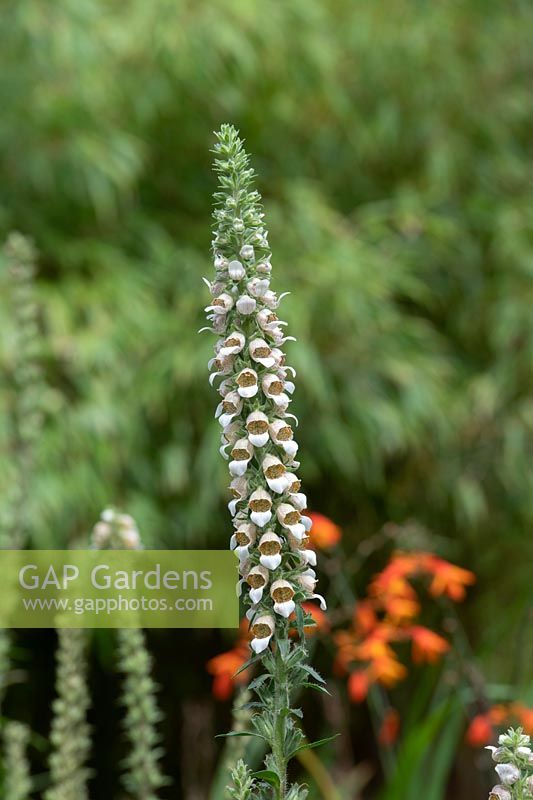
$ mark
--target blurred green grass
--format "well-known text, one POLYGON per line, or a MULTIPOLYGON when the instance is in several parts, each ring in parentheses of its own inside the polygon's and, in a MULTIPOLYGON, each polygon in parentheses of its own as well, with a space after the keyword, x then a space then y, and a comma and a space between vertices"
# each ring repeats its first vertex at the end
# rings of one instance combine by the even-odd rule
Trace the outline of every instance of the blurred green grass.
MULTIPOLYGON (((416 0, 288 0, 284 3, 175 1, 5 0, 1 21, 0 232, 17 229, 32 236, 41 255, 38 288, 48 387, 45 397, 46 422, 37 453, 39 468, 30 500, 35 517, 33 545, 58 548, 82 539, 106 503, 118 503, 137 518, 148 546, 225 546, 230 534, 225 509, 226 467, 218 455, 215 397, 206 380, 212 341, 197 336, 207 298, 200 276, 210 274, 211 132, 227 119, 239 127, 254 158, 271 232, 275 289, 292 291, 281 309, 298 341, 288 355, 299 371, 296 397, 303 482, 313 507, 342 523, 353 545, 388 521, 415 517, 435 534, 443 554, 475 570, 480 580, 470 615, 475 644, 490 675, 524 690, 530 678, 531 635, 523 635, 524 619, 531 601, 532 429, 532 131, 533 8, 529 2, 485 0, 423 3, 416 0)), ((0 355, 5 380, 0 403, 9 406, 14 354, 10 346, 9 292, 0 298, 3 333, 0 355)), ((10 455, 2 450, 0 470, 9 479, 10 455)))

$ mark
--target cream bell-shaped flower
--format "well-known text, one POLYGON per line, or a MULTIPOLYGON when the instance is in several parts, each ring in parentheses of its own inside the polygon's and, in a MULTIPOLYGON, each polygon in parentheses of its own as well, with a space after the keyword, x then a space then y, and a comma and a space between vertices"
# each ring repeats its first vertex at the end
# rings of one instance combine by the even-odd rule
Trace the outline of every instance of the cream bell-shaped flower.
POLYGON ((248 295, 244 294, 237 300, 236 305, 237 311, 242 315, 247 316, 251 314, 256 310, 257 304, 256 300, 248 295))
POLYGON ((268 309, 261 309, 256 316, 257 323, 262 330, 267 331, 274 327, 277 327, 278 319, 277 315, 268 309))
POLYGON ((225 271, 228 265, 228 261, 223 255, 218 253, 214 257, 214 264, 215 270, 220 271, 225 271))
POLYGON ((274 359, 275 365, 278 368, 283 367, 286 357, 284 352, 278 348, 271 348, 271 355, 274 359))
POLYGON ((267 415, 260 411, 254 411, 249 414, 246 420, 246 429, 248 433, 248 439, 254 446, 263 447, 269 439, 269 421, 267 415))
POLYGON ((204 277, 202 279, 207 286, 209 290, 212 297, 216 297, 222 293, 225 287, 225 282, 218 280, 211 282, 208 278, 204 277))
POLYGON ((253 637, 250 643, 251 648, 257 655, 265 650, 266 650, 275 631, 275 621, 273 615, 261 615, 253 620, 250 630, 253 637))
POLYGON ((257 529, 254 524, 247 522, 240 522, 230 540, 230 547, 238 556, 241 562, 249 556, 249 549, 255 542, 257 533, 257 529))
POLYGON ((260 486, 250 495, 248 503, 250 510, 250 517, 253 523, 260 527, 266 526, 272 517, 272 499, 268 492, 260 486))
POLYGON ((274 611, 281 616, 287 618, 295 611, 295 605, 293 598, 295 593, 291 584, 285 580, 281 579, 273 582, 270 589, 270 593, 271 597, 274 602, 274 611))
POLYGON ((501 782, 506 786, 511 786, 519 780, 521 776, 520 770, 514 765, 510 763, 499 763, 495 768, 496 771, 501 782))
POLYGON ((233 499, 228 504, 228 508, 232 517, 234 517, 237 511, 237 504, 247 497, 248 491, 248 482, 244 476, 240 476, 233 479, 230 484, 230 489, 233 499))
POLYGON ((298 445, 293 439, 293 432, 291 426, 281 419, 274 419, 269 426, 270 435, 274 443, 281 447, 290 458, 294 458, 295 455, 298 449, 298 445))
POLYGON ((269 260, 270 256, 262 262, 261 262, 256 265, 256 271, 261 274, 270 274, 272 270, 271 264, 269 260))
POLYGON ((306 593, 307 593, 308 599, 318 599, 320 604, 320 608, 325 611, 327 608, 326 602, 323 596, 314 592, 317 581, 316 574, 313 569, 310 568, 298 576, 298 581, 306 593))
POLYGON ((287 480, 285 467, 278 457, 268 454, 267 453, 262 462, 262 470, 268 485, 271 490, 279 494, 283 493, 287 486, 287 480))
POLYGON ((254 450, 248 439, 242 438, 235 443, 231 451, 231 460, 229 465, 229 469, 232 476, 237 477, 244 475, 247 469, 249 463, 253 455, 254 450))
POLYGON ((250 587, 249 595, 252 603, 259 603, 262 599, 264 590, 268 583, 269 577, 269 571, 261 565, 257 565, 249 570, 246 576, 246 581, 250 587))
POLYGON ((230 278, 235 281, 239 281, 246 275, 246 271, 241 262, 237 260, 233 260, 228 263, 227 270, 230 278))
POLYGON ((225 357, 237 354, 243 350, 246 340, 244 335, 238 331, 233 331, 227 336, 219 350, 219 356, 225 357))
POLYGON ((292 504, 301 512, 307 509, 307 496, 303 493, 300 492, 296 493, 292 493, 290 499, 292 504))
POLYGON ((232 374, 234 358, 232 356, 222 357, 217 356, 208 362, 208 369, 212 370, 209 379, 210 385, 213 385, 214 380, 219 376, 232 374))
POLYGON ((290 494, 294 494, 299 493, 301 486, 301 482, 299 478, 294 474, 290 472, 286 472, 287 486, 287 490, 290 494))
POLYGON ((306 564, 312 567, 316 566, 317 560, 316 552, 308 547, 311 539, 306 535, 302 540, 298 540, 289 533, 288 534, 288 540, 291 550, 299 555, 302 564, 306 564))
POLYGON ((262 380, 262 386, 264 394, 271 399, 274 399, 283 394, 284 388, 283 380, 277 375, 273 373, 267 373, 262 380))
POLYGON ((280 524, 286 529, 297 539, 301 541, 305 534, 305 529, 301 521, 301 517, 300 512, 291 505, 287 503, 281 503, 278 507, 276 513, 280 524))
POLYGON ((505 786, 499 785, 495 785, 491 790, 489 796, 489 800, 512 800, 512 795, 510 791, 505 786))
POLYGON ((219 422, 224 429, 241 411, 243 406, 243 400, 237 391, 232 391, 227 394, 223 400, 218 406, 215 413, 215 418, 218 418, 219 422))
POLYGON ((247 244, 241 247, 240 251, 240 255, 244 260, 249 261, 253 260, 255 256, 254 246, 247 244))
POLYGON ((252 359, 263 366, 269 368, 275 365, 275 360, 272 356, 270 347, 264 339, 256 338, 251 341, 249 345, 249 352, 252 359))
POLYGON ((255 277, 247 282, 247 289, 250 295, 257 298, 261 298, 269 288, 270 282, 268 278, 261 278, 255 277))
POLYGON ((260 563, 269 570, 274 570, 278 568, 282 560, 281 551, 282 545, 282 541, 280 537, 272 531, 268 529, 261 537, 258 544, 258 548, 260 553, 260 563))
POLYGON ((237 389, 238 393, 243 397, 248 398, 254 397, 258 391, 258 376, 254 369, 246 368, 242 369, 236 377, 237 389))
POLYGON ((232 308, 234 304, 234 300, 232 296, 225 292, 215 297, 211 305, 206 307, 204 311, 211 311, 216 314, 226 314, 232 308))

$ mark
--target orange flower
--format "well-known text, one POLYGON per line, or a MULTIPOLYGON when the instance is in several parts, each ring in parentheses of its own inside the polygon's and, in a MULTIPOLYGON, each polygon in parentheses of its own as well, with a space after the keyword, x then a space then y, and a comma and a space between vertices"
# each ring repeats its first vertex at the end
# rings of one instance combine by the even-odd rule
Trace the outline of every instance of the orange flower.
POLYGON ((466 591, 466 587, 475 583, 476 578, 473 572, 456 566, 446 561, 435 556, 430 556, 427 561, 428 569, 433 575, 429 590, 433 596, 438 596, 445 595, 455 602, 459 602, 465 599, 466 591))
POLYGON ((412 648, 413 661, 416 663, 435 663, 450 647, 449 643, 442 637, 429 629, 422 626, 414 626, 409 630, 412 640, 413 650, 412 648))
POLYGON ((405 597, 397 596, 392 596, 383 598, 383 604, 386 612, 391 621, 396 623, 400 623, 413 620, 420 613, 420 604, 417 600, 405 597))
POLYGON ((494 730, 488 714, 477 714, 471 721, 466 733, 466 742, 473 747, 481 747, 491 742, 494 737, 494 730))
POLYGON ((371 675, 375 681, 379 682, 388 688, 392 688, 407 676, 407 668, 393 656, 384 656, 376 659, 372 662, 371 669, 371 675))
POLYGON ((378 623, 378 619, 375 610, 373 601, 367 599, 357 603, 354 614, 354 621, 356 630, 359 635, 364 636, 371 632, 375 628, 378 623))
POLYGON ((236 685, 240 685, 247 682, 249 675, 249 670, 245 670, 237 675, 235 674, 250 657, 248 626, 247 620, 242 620, 240 628, 240 636, 233 648, 214 657, 207 662, 206 669, 214 678, 212 688, 213 694, 217 700, 224 701, 230 698, 236 685))
POLYGON ((370 679, 366 670, 358 670, 350 674, 348 681, 348 694, 351 701, 358 703, 362 702, 367 696, 370 685, 370 679))
POLYGON ((342 533, 341 528, 326 516, 316 512, 312 512, 308 515, 312 520, 312 527, 310 531, 310 542, 320 549, 328 549, 333 547, 341 541, 342 533))
POLYGON ((520 703, 517 703, 512 706, 513 715, 518 719, 526 734, 533 735, 533 710, 520 703))
POLYGON ((393 708, 390 708, 385 712, 378 735, 378 741, 383 745, 389 747, 393 745, 397 739, 399 734, 401 721, 400 716, 397 710, 393 708))

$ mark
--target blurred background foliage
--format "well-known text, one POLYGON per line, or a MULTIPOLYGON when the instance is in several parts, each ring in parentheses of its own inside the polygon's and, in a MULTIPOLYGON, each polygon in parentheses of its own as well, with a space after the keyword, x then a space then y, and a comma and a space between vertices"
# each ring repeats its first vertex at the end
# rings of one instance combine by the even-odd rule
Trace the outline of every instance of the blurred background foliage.
MULTIPOLYGON (((355 546, 387 522, 415 518, 431 532, 438 551, 477 572, 478 585, 468 610, 476 651, 491 679, 518 682, 523 696, 531 677, 532 637, 524 634, 531 594, 533 483, 531 468, 533 325, 532 137, 533 6, 526 1, 317 0, 188 2, 184 0, 4 0, 0 25, 0 171, 0 233, 16 229, 32 237, 40 256, 36 290, 46 378, 41 400, 45 420, 35 455, 39 467, 31 489, 32 546, 55 548, 80 544, 106 504, 113 502, 135 516, 148 547, 226 547, 230 526, 225 507, 226 466, 218 454, 218 428, 212 417, 217 398, 206 382, 212 339, 198 336, 207 296, 200 277, 210 275, 211 133, 225 120, 239 127, 253 156, 271 230, 275 289, 292 291, 281 309, 299 343, 288 349, 299 374, 296 398, 304 485, 312 506, 344 525, 346 546, 355 546)), ((9 291, 1 292, 3 409, 10 407, 17 350, 11 347, 9 291)), ((1 470, 9 476, 9 448, 3 448, 1 470)))

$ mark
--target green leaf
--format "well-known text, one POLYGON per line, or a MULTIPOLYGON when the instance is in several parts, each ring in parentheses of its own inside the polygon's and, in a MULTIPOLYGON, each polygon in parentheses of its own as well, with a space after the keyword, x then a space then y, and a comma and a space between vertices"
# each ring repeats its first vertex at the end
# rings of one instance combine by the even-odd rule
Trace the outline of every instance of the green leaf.
POLYGON ((323 738, 314 742, 310 743, 305 743, 294 750, 290 754, 289 758, 291 758, 299 752, 309 749, 314 749, 332 741, 339 737, 341 734, 338 733, 329 737, 323 738))
POLYGON ((306 672, 322 684, 325 684, 326 682, 318 672, 312 667, 308 664, 300 664, 300 668, 306 672))
POLYGON ((280 779, 277 773, 271 770, 260 770, 252 773, 252 777, 266 782, 278 789, 280 788, 280 779))
POLYGON ((267 741, 265 737, 260 734, 253 732, 248 731, 246 732, 238 732, 232 731, 230 732, 216 735, 215 738, 219 738, 242 737, 254 737, 259 738, 265 741, 267 741))

